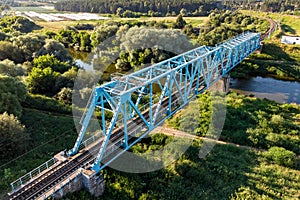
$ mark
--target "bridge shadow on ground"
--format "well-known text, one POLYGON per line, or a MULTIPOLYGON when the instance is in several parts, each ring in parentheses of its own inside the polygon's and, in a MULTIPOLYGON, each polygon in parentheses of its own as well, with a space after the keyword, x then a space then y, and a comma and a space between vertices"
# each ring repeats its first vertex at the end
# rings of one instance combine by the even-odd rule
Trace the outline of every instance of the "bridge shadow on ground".
POLYGON ((272 57, 276 60, 277 60, 294 61, 296 61, 290 57, 283 49, 280 48, 282 47, 275 45, 277 44, 267 43, 265 44, 263 44, 262 53, 264 53, 272 57))

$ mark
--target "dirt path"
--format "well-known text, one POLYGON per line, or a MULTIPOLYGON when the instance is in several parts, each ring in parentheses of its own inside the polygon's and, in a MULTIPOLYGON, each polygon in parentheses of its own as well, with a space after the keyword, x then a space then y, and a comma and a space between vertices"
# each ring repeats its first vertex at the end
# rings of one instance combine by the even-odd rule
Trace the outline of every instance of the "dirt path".
MULTIPOLYGON (((253 147, 246 146, 244 145, 240 145, 235 143, 222 141, 220 140, 216 140, 204 137, 201 137, 193 135, 190 134, 173 128, 162 126, 160 126, 153 130, 153 133, 162 133, 169 136, 180 137, 185 137, 190 138, 203 140, 216 142, 217 144, 234 146, 235 147, 244 149, 248 150, 252 150, 258 152, 262 152, 269 151, 266 149, 261 149, 253 147)), ((300 159, 300 155, 296 155, 297 158, 300 159)))
POLYGON ((268 150, 264 149, 260 149, 243 145, 236 144, 234 143, 217 140, 212 139, 204 137, 200 137, 198 136, 192 135, 188 133, 171 128, 162 126, 159 126, 152 132, 157 133, 162 133, 169 136, 180 137, 184 137, 196 139, 200 139, 203 140, 216 142, 218 144, 224 145, 228 145, 244 149, 257 151, 258 152, 263 152, 268 150))

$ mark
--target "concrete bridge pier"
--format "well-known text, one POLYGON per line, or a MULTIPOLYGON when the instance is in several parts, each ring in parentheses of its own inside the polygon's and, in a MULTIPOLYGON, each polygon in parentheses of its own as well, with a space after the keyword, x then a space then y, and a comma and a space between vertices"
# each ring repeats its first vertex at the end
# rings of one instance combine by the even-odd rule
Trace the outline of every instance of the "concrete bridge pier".
POLYGON ((59 199, 69 193, 73 193, 77 191, 79 191, 83 189, 87 189, 93 196, 98 197, 102 195, 103 195, 105 186, 104 180, 102 176, 103 175, 98 175, 94 172, 89 170, 87 170, 80 168, 82 169, 79 169, 71 176, 66 180, 58 184, 51 190, 46 193, 41 197, 40 196, 39 200, 46 199, 49 197, 53 197, 55 199, 59 199))
POLYGON ((101 196, 104 192, 105 186, 104 179, 102 175, 97 175, 94 171, 86 170, 82 172, 82 181, 84 188, 88 189, 88 190, 93 196, 97 197, 101 196))
POLYGON ((210 86, 209 90, 212 91, 216 91, 220 92, 228 94, 227 93, 229 92, 230 86, 230 76, 228 75, 224 75, 224 76, 212 85, 210 86))

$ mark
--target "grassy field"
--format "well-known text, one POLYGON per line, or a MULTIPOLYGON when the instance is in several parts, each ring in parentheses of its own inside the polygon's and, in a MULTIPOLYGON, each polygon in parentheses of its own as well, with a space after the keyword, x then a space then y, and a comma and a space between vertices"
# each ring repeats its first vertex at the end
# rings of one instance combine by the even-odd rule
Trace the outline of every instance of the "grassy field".
MULTIPOLYGON (((273 146, 280 146, 292 151, 299 155, 300 155, 300 134, 300 128, 298 123, 300 119, 300 106, 291 104, 281 104, 265 99, 260 99, 253 97, 248 97, 234 93, 229 93, 226 97, 226 120, 223 129, 222 128, 221 140, 243 145, 259 148, 267 149, 273 146)), ((210 94, 200 95, 200 96, 195 103, 191 104, 185 109, 181 110, 176 116, 169 120, 169 125, 178 129, 200 136, 204 136, 208 129, 210 123, 211 109, 211 98, 210 94), (196 114, 201 112, 200 116, 196 114)))
MULTIPOLYGON (((65 21, 53 22, 35 21, 36 24, 44 28, 43 29, 42 31, 48 30, 51 31, 58 31, 66 27, 67 26, 73 26, 79 23, 87 23, 95 25, 99 23, 102 23, 107 20, 92 20, 88 21, 84 20, 79 20, 81 21, 65 21)), ((167 23, 171 23, 176 21, 176 17, 144 17, 140 18, 112 18, 112 20, 117 22, 136 21, 146 22, 153 21, 163 21, 167 23)), ((184 18, 188 24, 189 23, 195 27, 200 26, 204 23, 209 19, 207 17, 188 17, 184 18)))
POLYGON ((227 199, 286 199, 295 200, 300 198, 300 175, 298 170, 293 169, 274 164, 266 159, 262 153, 243 149, 226 145, 216 145, 206 158, 200 159, 198 156, 202 141, 196 140, 191 146, 178 160, 162 170, 141 174, 133 174, 116 171, 108 168, 104 170, 103 174, 106 182, 104 195, 98 198, 93 197, 86 191, 82 191, 72 194, 68 194, 64 199, 68 199, 79 200, 83 199, 88 200, 133 199, 137 200, 152 199, 163 199, 167 200, 186 199, 192 200, 205 199, 216 199, 220 200, 227 199))
MULTIPOLYGON (((178 17, 143 17, 141 18, 130 18, 131 20, 146 21, 160 21, 171 22, 175 22, 177 18, 178 17)), ((184 19, 187 23, 191 24, 195 27, 199 26, 209 20, 209 18, 207 17, 184 17, 184 19)), ((128 20, 128 18, 114 18, 117 20, 128 20)))
POLYGON ((275 35, 279 33, 281 31, 286 34, 289 35, 300 35, 300 16, 286 15, 285 15, 278 13, 270 13, 262 12, 246 11, 242 11, 243 13, 254 16, 266 18, 270 18, 274 20, 276 22, 280 23, 280 29, 275 32, 275 35))
POLYGON ((247 11, 241 11, 245 14, 263 18, 271 18, 280 25, 270 38, 266 38, 263 42, 263 46, 261 54, 252 54, 249 60, 246 60, 236 68, 235 68, 231 74, 234 77, 244 77, 256 75, 268 76, 272 76, 278 79, 289 80, 294 80, 299 81, 300 73, 300 45, 281 44, 281 39, 283 35, 289 35, 293 36, 300 35, 300 16, 284 15, 277 13, 270 13, 247 11))
POLYGON ((41 30, 39 30, 39 32, 50 31, 56 32, 63 29, 68 26, 74 26, 79 23, 86 23, 96 25, 98 23, 103 23, 103 20, 97 21, 99 20, 81 20, 79 21, 61 21, 51 22, 39 21, 35 21, 35 23, 44 28, 41 30))

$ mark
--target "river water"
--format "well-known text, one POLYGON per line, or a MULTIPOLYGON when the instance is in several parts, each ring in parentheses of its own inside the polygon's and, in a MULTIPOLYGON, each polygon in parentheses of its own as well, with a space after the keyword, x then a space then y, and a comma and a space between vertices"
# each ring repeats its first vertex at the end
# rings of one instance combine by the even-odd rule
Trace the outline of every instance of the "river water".
MULTIPOLYGON (((266 98, 281 103, 295 103, 300 104, 300 82, 292 81, 286 81, 278 80, 273 78, 263 77, 257 76, 259 77, 254 77, 246 79, 239 79, 231 78, 231 83, 230 87, 232 91, 247 95, 253 95, 259 98, 266 98)), ((77 65, 87 70, 93 70, 93 64, 87 61, 83 62, 82 60, 78 59, 76 61, 77 65)))
POLYGON ((277 80, 273 78, 260 77, 254 77, 247 79, 231 79, 231 83, 230 88, 235 92, 248 95, 252 94, 259 98, 266 98, 281 103, 295 103, 300 104, 300 83, 293 81, 287 81, 277 80))

